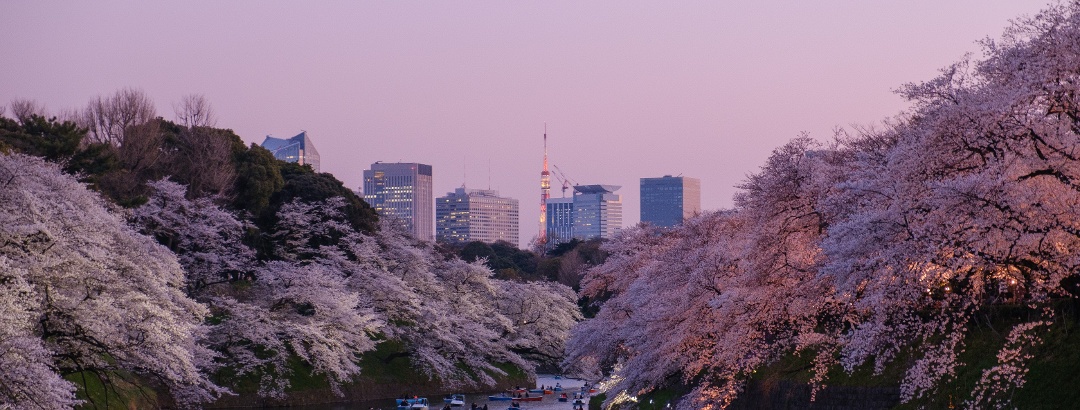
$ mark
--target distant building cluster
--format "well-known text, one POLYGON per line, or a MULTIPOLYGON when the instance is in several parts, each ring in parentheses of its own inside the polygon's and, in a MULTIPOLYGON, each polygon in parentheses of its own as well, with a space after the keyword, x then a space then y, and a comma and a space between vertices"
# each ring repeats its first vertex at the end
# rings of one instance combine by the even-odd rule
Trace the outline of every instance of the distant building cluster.
POLYGON ((595 238, 611 238, 622 226, 622 197, 614 192, 621 187, 612 185, 575 185, 572 198, 547 198, 546 209, 547 228, 545 233, 549 247, 575 239, 584 240, 595 238))
MULTIPOLYGON (((472 241, 520 243, 518 199, 503 197, 493 190, 458 188, 442 197, 434 198, 432 165, 417 163, 393 163, 375 162, 363 174, 363 190, 359 194, 385 219, 397 224, 417 238, 461 245, 472 241)), ((544 165, 541 176, 540 231, 535 238, 549 249, 574 239, 612 238, 623 226, 622 199, 616 192, 620 186, 601 184, 582 185, 574 184, 572 197, 554 198, 550 196, 551 173, 548 169, 545 131, 544 140, 544 165)), ((666 175, 662 177, 640 179, 640 221, 659 227, 672 228, 700 212, 700 181, 695 178, 666 175)), ((291 138, 282 140, 268 135, 261 145, 281 160, 310 166, 315 172, 320 172, 320 156, 305 131, 291 138)), ((570 180, 560 173, 556 175, 563 182, 563 196, 570 185, 570 180)))

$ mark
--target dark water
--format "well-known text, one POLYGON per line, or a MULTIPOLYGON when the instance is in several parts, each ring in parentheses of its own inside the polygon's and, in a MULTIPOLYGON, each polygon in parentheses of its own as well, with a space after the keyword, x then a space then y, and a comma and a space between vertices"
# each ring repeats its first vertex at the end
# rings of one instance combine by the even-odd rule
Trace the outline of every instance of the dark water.
MULTIPOLYGON (((313 406, 293 407, 289 409, 308 410, 367 410, 371 409, 384 410, 392 410, 396 409, 394 399, 383 399, 379 400, 313 406)), ((539 402, 522 402, 520 407, 524 410, 572 410, 572 402, 557 402, 558 393, 550 395, 544 395, 544 399, 539 402)), ((511 402, 503 401, 489 401, 487 395, 499 395, 499 391, 481 394, 466 394, 465 407, 457 407, 453 409, 469 409, 473 403, 481 407, 486 404, 489 410, 506 410, 511 402)), ((534 389, 540 386, 553 386, 558 383, 562 386, 567 394, 572 397, 572 393, 584 385, 584 381, 580 380, 563 378, 557 379, 550 375, 537 375, 537 386, 529 386, 534 389)), ((430 410, 439 410, 444 406, 443 397, 427 397, 430 403, 430 410)))

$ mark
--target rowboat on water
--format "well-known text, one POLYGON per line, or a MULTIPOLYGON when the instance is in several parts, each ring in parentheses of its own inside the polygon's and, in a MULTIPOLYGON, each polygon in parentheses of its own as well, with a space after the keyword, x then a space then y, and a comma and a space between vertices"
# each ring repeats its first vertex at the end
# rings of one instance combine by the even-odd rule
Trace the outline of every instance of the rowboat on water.
POLYGON ((396 404, 396 410, 429 410, 428 402, 429 401, 425 398, 414 397, 416 398, 411 398, 399 399, 395 400, 396 404))
POLYGON ((462 394, 454 394, 450 396, 445 398, 444 399, 444 403, 450 404, 453 407, 460 407, 464 406, 465 402, 465 396, 462 394))

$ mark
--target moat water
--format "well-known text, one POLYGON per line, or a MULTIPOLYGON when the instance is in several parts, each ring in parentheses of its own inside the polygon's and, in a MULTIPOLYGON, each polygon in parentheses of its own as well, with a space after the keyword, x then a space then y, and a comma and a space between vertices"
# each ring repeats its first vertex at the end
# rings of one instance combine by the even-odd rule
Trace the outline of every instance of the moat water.
MULTIPOLYGON (((567 402, 556 401, 560 393, 544 395, 543 400, 538 402, 521 402, 521 410, 571 410, 573 393, 578 391, 585 384, 583 380, 560 378, 550 375, 537 375, 536 386, 523 386, 521 387, 538 388, 542 386, 554 386, 559 383, 563 389, 572 399, 567 402)), ((394 399, 381 399, 377 400, 296 407, 290 407, 289 410, 394 410, 396 407, 394 399)), ((489 392, 480 394, 465 394, 465 406, 453 408, 469 410, 474 402, 481 409, 486 404, 489 410, 506 410, 511 403, 507 401, 489 401, 488 396, 498 395, 502 392, 489 392)), ((445 404, 442 396, 435 397, 429 396, 430 410, 441 410, 445 404)))

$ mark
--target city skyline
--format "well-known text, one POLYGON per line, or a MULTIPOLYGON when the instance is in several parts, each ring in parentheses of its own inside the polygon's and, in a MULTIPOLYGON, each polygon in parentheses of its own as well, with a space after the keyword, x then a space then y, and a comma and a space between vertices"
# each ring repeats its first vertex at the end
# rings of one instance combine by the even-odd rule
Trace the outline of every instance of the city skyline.
MULTIPOLYGON (((159 115, 172 119, 172 105, 186 94, 204 94, 217 113, 219 127, 233 129, 249 144, 282 130, 308 130, 319 146, 323 168, 354 189, 362 185, 362 171, 375 160, 429 163, 436 169, 434 192, 446 192, 458 186, 495 189, 521 201, 521 244, 531 240, 539 217, 535 202, 545 122, 549 128, 549 160, 578 182, 635 186, 638 178, 653 175, 693 175, 701 179, 702 209, 730 208, 735 186, 762 165, 772 150, 805 131, 818 141, 829 141, 834 128, 878 124, 908 107, 893 91, 908 82, 925 81, 969 52, 979 54, 978 39, 999 37, 1011 18, 1039 11, 1045 1, 859 3, 828 1, 809 4, 718 4, 710 2, 655 4, 549 2, 542 4, 494 3, 373 3, 305 5, 279 2, 191 3, 181 5, 105 2, 54 7, 45 2, 0 4, 0 34, 13 40, 0 45, 9 62, 0 81, 0 105, 16 98, 35 99, 54 113, 82 107, 92 98, 126 87, 138 87, 154 100, 159 115)), ((623 192, 625 226, 636 223, 639 215, 637 190, 623 192)))

